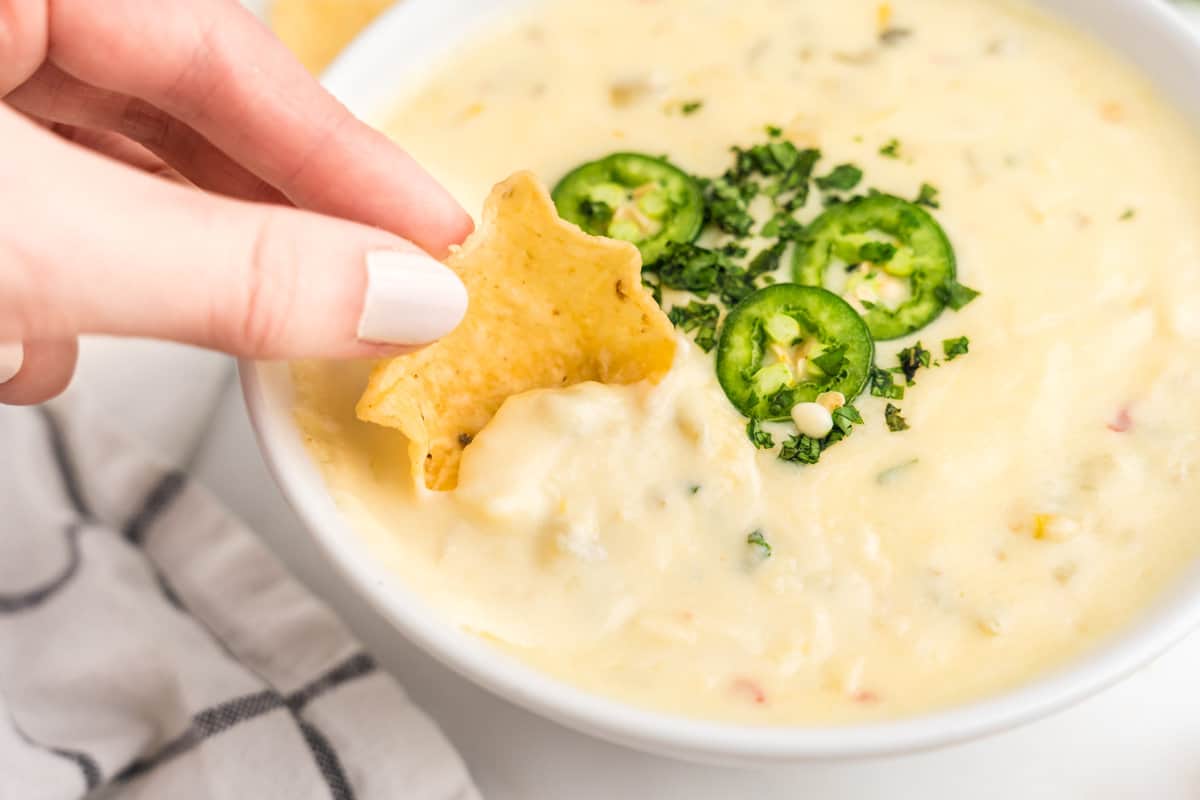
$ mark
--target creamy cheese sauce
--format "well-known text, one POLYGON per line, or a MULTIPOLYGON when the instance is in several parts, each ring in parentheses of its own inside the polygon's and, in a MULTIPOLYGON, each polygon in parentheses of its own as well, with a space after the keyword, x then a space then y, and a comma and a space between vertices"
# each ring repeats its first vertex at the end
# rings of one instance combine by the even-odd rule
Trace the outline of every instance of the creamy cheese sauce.
POLYGON ((685 343, 672 373, 658 386, 581 386, 514 397, 466 450, 457 492, 419 495, 411 488, 402 437, 352 417, 367 366, 297 364, 298 416, 340 506, 379 556, 450 621, 563 680, 644 706, 718 719, 774 723, 846 722, 914 713, 996 692, 1062 663, 1120 628, 1160 594, 1200 550, 1200 153, 1192 132, 1131 69, 1105 49, 1025 6, 981 0, 902 0, 884 20, 877 2, 799 3, 786 0, 562 0, 517 18, 440 66, 407 98, 387 129, 474 209, 492 184, 517 169, 534 168, 550 185, 572 166, 618 149, 662 153, 697 175, 722 172, 732 145, 761 142, 765 123, 779 124, 796 144, 822 148, 827 166, 847 161, 863 166, 869 186, 910 198, 926 180, 941 189, 940 219, 958 252, 961 279, 984 293, 977 301, 906 340, 880 345, 880 364, 918 337, 939 356, 942 339, 969 335, 971 354, 920 374, 901 406, 912 429, 893 434, 883 425, 883 400, 859 398, 866 423, 813 466, 798 467, 754 448, 715 380, 711 355, 685 343), (762 529, 774 554, 755 564, 745 539, 762 529), (900 160, 877 152, 892 137, 902 142, 900 160), (911 31, 880 46, 880 25, 911 31), (693 99, 705 105, 689 116, 677 109, 693 99))

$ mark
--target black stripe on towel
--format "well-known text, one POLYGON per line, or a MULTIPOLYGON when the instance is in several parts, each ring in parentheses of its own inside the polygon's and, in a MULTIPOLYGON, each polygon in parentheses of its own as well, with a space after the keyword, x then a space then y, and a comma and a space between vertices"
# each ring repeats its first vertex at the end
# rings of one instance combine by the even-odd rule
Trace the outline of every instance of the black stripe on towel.
POLYGON ((373 657, 366 653, 359 653, 343 662, 326 673, 290 695, 286 699, 287 706, 298 713, 311 701, 343 684, 371 673, 377 668, 373 657))
POLYGON ((125 526, 124 535, 127 540, 136 546, 140 546, 144 543, 146 534, 161 513, 165 511, 186 486, 186 478, 181 472, 173 471, 163 476, 147 495, 137 512, 125 526))
POLYGON ((340 759, 324 734, 308 722, 302 719, 298 713, 293 712, 294 718, 311 752, 333 800, 354 800, 355 794, 350 784, 340 759))
POLYGON ((284 707, 284 702, 277 692, 265 690, 227 701, 199 712, 194 715, 188 728, 149 757, 134 761, 117 776, 117 781, 127 781, 139 776, 172 759, 189 751, 206 739, 245 722, 284 707))
POLYGON ((312 701, 349 682, 372 673, 376 668, 374 660, 364 652, 349 658, 286 697, 273 690, 265 690, 231 700, 197 713, 186 730, 148 757, 135 761, 116 777, 120 781, 131 780, 192 749, 205 740, 233 727, 281 708, 289 710, 309 748, 334 800, 353 800, 354 794, 337 755, 324 735, 310 723, 300 717, 301 710, 312 701))
POLYGON ((84 779, 86 791, 90 792, 99 787, 102 775, 98 763, 90 756, 84 752, 62 748, 45 748, 59 756, 74 763, 79 767, 84 779))
POLYGON ((51 753, 76 765, 81 772, 87 793, 99 787, 102 777, 102 773, 98 762, 91 756, 81 751, 65 748, 48 746, 36 741, 10 716, 10 726, 24 743, 31 747, 51 753))
MULTIPOLYGON (((135 547, 140 548, 144 546, 146 537, 154 524, 159 518, 183 492, 187 485, 187 478, 182 472, 172 471, 162 476, 146 495, 136 512, 125 525, 123 532, 124 538, 135 547)), ((150 558, 146 557, 146 563, 153 573, 162 593, 167 601, 178 610, 188 612, 181 599, 164 574, 150 558)))
POLYGON ((10 614, 25 611, 39 606, 56 593, 72 579, 79 570, 81 562, 81 557, 79 539, 82 523, 73 522, 65 528, 65 535, 67 551, 67 562, 54 577, 37 587, 20 593, 6 594, 0 593, 0 614, 10 614))
POLYGON ((39 410, 46 424, 53 457, 63 485, 64 492, 71 506, 78 514, 86 519, 92 519, 93 515, 85 500, 74 464, 69 452, 62 427, 55 413, 46 406, 40 406, 39 410))

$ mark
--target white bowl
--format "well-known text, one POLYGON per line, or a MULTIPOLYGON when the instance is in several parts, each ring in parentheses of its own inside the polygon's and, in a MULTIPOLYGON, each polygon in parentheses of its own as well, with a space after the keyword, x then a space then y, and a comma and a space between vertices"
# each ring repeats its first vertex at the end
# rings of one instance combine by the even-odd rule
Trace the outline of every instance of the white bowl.
MULTIPOLYGON (((927 749, 1007 729, 1064 708, 1112 684, 1164 651, 1200 623, 1200 563, 1174 589, 1128 630, 1064 668, 1002 695, 921 716, 874 724, 828 727, 755 727, 709 722, 648 711, 572 687, 518 662, 448 624, 395 576, 374 563, 365 545, 341 517, 293 423, 290 375, 284 363, 241 363, 243 393, 267 463, 282 490, 344 577, 406 636, 461 675, 511 701, 568 726, 619 743, 657 753, 704 761, 741 764, 876 756, 927 749)), ((418 84, 428 66, 499 16, 510 13, 530 0, 406 0, 365 32, 326 74, 325 85, 358 115, 371 121, 392 108, 406 87, 418 84)), ((1200 42, 1162 0, 1045 0, 1040 4, 1068 18, 1125 54, 1192 118, 1200 122, 1200 42)))

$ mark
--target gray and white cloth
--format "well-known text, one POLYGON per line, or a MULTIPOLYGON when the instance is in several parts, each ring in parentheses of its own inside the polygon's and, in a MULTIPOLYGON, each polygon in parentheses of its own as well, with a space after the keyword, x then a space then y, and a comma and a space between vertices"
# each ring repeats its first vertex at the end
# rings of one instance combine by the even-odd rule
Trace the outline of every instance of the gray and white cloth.
POLYGON ((158 464, 123 436, 69 402, 36 409, 0 408, 0 800, 61 800, 86 796, 183 800, 309 800, 468 800, 479 797, 463 764, 443 736, 332 614, 293 579, 259 541, 184 473, 158 464))

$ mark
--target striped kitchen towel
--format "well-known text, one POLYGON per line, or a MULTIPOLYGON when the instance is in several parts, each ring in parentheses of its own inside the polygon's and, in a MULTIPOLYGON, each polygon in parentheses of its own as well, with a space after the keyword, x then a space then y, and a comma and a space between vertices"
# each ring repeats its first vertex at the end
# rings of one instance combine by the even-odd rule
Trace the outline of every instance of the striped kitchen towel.
POLYGON ((182 800, 447 800, 479 797, 461 761, 434 725, 356 643, 342 624, 296 582, 253 536, 183 474, 158 466, 126 440, 68 404, 34 409, 0 408, 0 800, 55 800, 86 797, 182 800))

